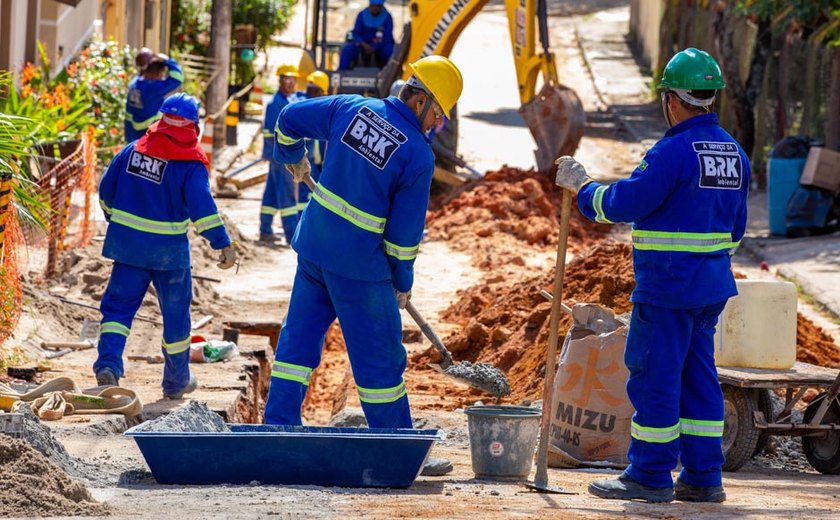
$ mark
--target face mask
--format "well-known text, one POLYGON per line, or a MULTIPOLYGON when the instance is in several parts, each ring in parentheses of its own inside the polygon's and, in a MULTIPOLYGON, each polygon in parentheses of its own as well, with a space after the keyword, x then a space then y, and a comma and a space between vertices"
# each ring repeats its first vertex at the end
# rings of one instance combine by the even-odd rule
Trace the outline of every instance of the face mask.
POLYGON ((661 103, 663 115, 666 123, 670 129, 673 125, 670 115, 670 110, 668 104, 668 98, 669 92, 665 91, 661 93, 661 103))

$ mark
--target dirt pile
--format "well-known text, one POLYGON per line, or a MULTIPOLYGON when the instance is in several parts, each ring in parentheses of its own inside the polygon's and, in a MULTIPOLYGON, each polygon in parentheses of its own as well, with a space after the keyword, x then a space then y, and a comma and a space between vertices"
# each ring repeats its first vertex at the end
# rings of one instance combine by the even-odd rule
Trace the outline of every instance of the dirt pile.
MULTIPOLYGON (((544 366, 549 328, 550 303, 539 294, 541 290, 552 291, 554 279, 553 272, 515 282, 501 276, 486 279, 485 283, 458 292, 458 300, 441 314, 443 320, 461 325, 463 329, 443 340, 456 360, 491 363, 506 373, 513 391, 508 402, 540 398, 544 376, 544 366)), ((632 245, 607 240, 582 254, 567 265, 564 286, 565 303, 597 303, 611 309, 618 314, 631 311, 630 295, 635 285, 632 262, 632 245)), ((797 360, 829 367, 840 367, 840 350, 826 333, 803 316, 798 315, 797 360)), ((413 368, 422 369, 429 360, 437 360, 435 353, 431 349, 412 357, 413 368)), ((560 334, 564 334, 572 322, 565 314, 560 321, 560 334)))
MULTIPOLYGON (((443 312, 442 319, 463 325, 464 329, 446 338, 444 342, 457 360, 491 363, 506 373, 511 384, 512 394, 507 400, 513 402, 539 397, 544 376, 544 365, 549 329, 550 302, 540 295, 540 290, 553 290, 554 274, 547 274, 512 283, 500 279, 459 292, 459 300, 443 312)), ((630 311, 629 295, 633 288, 632 249, 631 245, 608 241, 604 242, 573 261, 565 268, 564 299, 567 303, 576 302, 598 303, 621 313, 630 311)), ((416 368, 423 368, 433 354, 428 351, 411 359, 416 368)), ((571 322, 569 317, 564 315, 561 319, 561 334, 568 328, 571 322)))
POLYGON ((797 360, 821 366, 833 368, 840 368, 840 348, 834 342, 832 338, 822 329, 816 325, 802 314, 798 314, 797 319, 797 360))
MULTIPOLYGON (((545 248, 556 245, 559 234, 559 214, 561 203, 561 193, 550 177, 531 170, 526 171, 504 166, 500 171, 490 172, 483 178, 469 183, 448 194, 436 198, 431 202, 427 222, 427 231, 430 238, 445 240, 455 249, 470 252, 478 261, 480 267, 486 269, 505 263, 523 264, 523 243, 540 248, 545 248)), ((609 231, 609 226, 590 223, 573 208, 570 232, 570 249, 574 252, 585 248, 604 237, 609 231)))
POLYGON ((99 516, 108 515, 112 512, 108 506, 95 502, 86 488, 82 485, 71 480, 63 471, 35 449, 25 442, 0 435, 0 517, 22 517, 27 518, 47 516, 99 516))
POLYGON ((150 421, 145 422, 137 426, 134 431, 145 432, 229 432, 230 428, 225 424, 221 416, 209 409, 206 403, 198 401, 192 401, 181 406, 172 412, 150 421))

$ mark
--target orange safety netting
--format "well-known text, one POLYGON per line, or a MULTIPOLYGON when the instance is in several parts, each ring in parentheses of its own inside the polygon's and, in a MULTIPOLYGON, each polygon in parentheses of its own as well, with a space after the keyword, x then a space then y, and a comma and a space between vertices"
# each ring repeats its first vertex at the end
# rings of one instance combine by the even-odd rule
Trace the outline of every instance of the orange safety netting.
POLYGON ((16 214, 12 200, 12 186, 14 181, 10 172, 0 177, 0 346, 12 334, 19 319, 22 307, 22 289, 18 269, 18 253, 23 245, 23 236, 17 221, 16 214))

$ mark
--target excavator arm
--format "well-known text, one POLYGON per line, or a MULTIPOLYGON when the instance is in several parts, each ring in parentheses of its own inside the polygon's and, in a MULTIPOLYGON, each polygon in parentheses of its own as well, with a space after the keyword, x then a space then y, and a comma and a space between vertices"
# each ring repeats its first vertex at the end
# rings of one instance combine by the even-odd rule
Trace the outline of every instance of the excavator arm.
MULTIPOLYGON (((521 104, 520 113, 531 131, 537 145, 535 152, 538 170, 550 170, 554 159, 560 155, 573 154, 583 134, 585 115, 579 99, 573 90, 559 84, 554 57, 548 45, 547 16, 545 0, 504 0, 521 104), (537 79, 542 75, 543 85, 539 93, 536 92, 537 79), (541 50, 537 51, 538 21, 541 50)), ((412 0, 409 5, 410 23, 410 41, 405 60, 411 62, 431 54, 449 56, 462 31, 486 4, 488 0, 412 0)), ((404 68, 404 78, 410 73, 404 68)))

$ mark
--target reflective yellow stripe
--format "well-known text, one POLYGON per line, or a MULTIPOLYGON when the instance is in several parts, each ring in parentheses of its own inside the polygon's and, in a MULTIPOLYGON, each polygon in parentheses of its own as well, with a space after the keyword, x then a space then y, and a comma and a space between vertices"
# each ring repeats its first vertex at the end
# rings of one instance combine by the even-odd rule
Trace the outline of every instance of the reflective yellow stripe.
POLYGON ((415 259, 419 251, 419 245, 411 247, 398 246, 384 239, 384 245, 386 254, 395 257, 400 260, 411 260, 415 259))
POLYGON ((179 80, 177 81, 183 82, 184 77, 182 72, 178 72, 177 70, 170 70, 169 72, 169 76, 174 79, 179 80))
POLYGON ((202 233, 210 229, 224 225, 224 222, 219 214, 213 214, 208 216, 207 216, 193 222, 197 232, 202 233))
POLYGON ((279 209, 269 206, 261 206, 261 214, 272 215, 274 215, 278 210, 279 209))
POLYGON ((271 130, 267 129, 263 129, 263 137, 266 138, 271 138, 273 137, 273 133, 271 130))
POLYGON ((319 140, 315 140, 313 146, 313 162, 316 164, 322 164, 322 156, 320 148, 319 140))
POLYGON ((129 114, 129 121, 133 129, 137 131, 146 129, 152 125, 156 121, 162 116, 159 112, 148 119, 144 121, 138 122, 134 121, 133 116, 129 114))
POLYGON ((284 379, 297 382, 302 384, 308 387, 313 370, 308 367, 277 361, 275 360, 271 374, 272 377, 276 377, 280 379, 284 379))
POLYGON ((384 233, 386 219, 372 215, 352 206, 343 199, 326 189, 319 183, 315 187, 312 197, 322 206, 326 209, 347 220, 358 227, 376 233, 384 233))
POLYGON ((297 205, 289 207, 283 208, 282 207, 279 211, 280 216, 283 217, 292 216, 297 214, 298 212, 297 205))
POLYGON ((673 426, 661 428, 649 427, 644 427, 631 420, 631 436, 636 439, 641 441, 653 443, 666 443, 674 440, 678 438, 680 434, 680 422, 673 426))
POLYGON ((110 333, 122 335, 127 337, 129 335, 130 329, 124 325, 117 322, 111 321, 102 323, 100 327, 100 334, 110 333))
POLYGON ((110 215, 112 211, 110 207, 103 201, 105 200, 100 199, 99 202, 102 209, 106 214, 110 215))
POLYGON ((162 346, 166 353, 170 355, 174 355, 185 351, 189 349, 190 345, 190 337, 185 338, 185 339, 171 343, 168 343, 164 341, 162 342, 162 346))
POLYGON ((275 130, 274 132, 276 136, 276 142, 281 145, 288 146, 297 143, 301 139, 296 139, 285 135, 279 130, 279 126, 275 125, 275 130))
POLYGON ((711 421, 686 419, 682 418, 680 419, 681 431, 682 434, 706 437, 722 437, 724 429, 724 421, 711 421))
POLYGON ((296 206, 298 212, 302 212, 305 208, 307 204, 307 202, 299 202, 296 206))
POLYGON ((400 384, 394 387, 382 389, 371 389, 358 386, 357 387, 360 399, 363 402, 374 404, 379 404, 395 402, 406 394, 406 390, 404 382, 401 382, 400 384))
POLYGON ((731 233, 701 233, 679 232, 667 232, 640 230, 632 230, 632 237, 634 248, 640 250, 688 252, 706 253, 732 249, 738 246, 739 242, 732 242, 731 233))
POLYGON ((593 197, 593 207, 596 213, 596 222, 610 224, 614 223, 606 217, 604 213, 602 205, 604 192, 608 189, 608 186, 599 186, 596 190, 593 197))
POLYGON ((136 230, 149 233, 167 235, 186 234, 188 230, 189 220, 178 222, 157 221, 143 218, 117 209, 112 209, 111 223, 117 223, 136 230))

